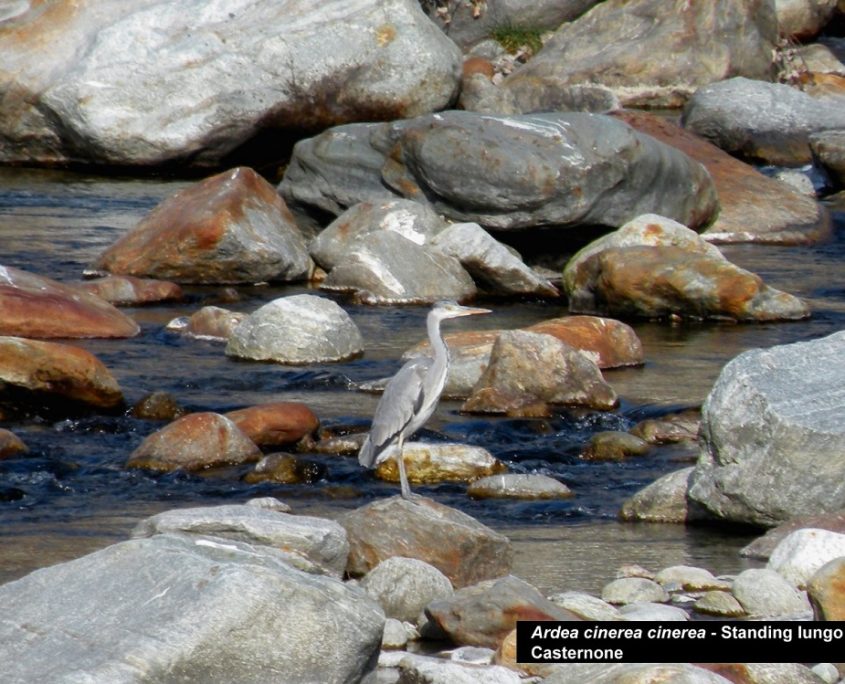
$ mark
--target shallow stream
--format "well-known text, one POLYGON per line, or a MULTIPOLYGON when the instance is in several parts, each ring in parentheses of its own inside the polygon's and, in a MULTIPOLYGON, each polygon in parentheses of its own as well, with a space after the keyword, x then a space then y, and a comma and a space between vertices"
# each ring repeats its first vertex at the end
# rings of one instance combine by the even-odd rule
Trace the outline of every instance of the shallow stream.
MULTIPOLYGON (((632 323, 645 346, 646 364, 642 368, 608 371, 605 376, 623 400, 617 411, 605 413, 563 410, 550 419, 521 420, 460 415, 456 402, 444 402, 421 435, 422 439, 462 441, 483 446, 518 472, 542 472, 561 479, 577 494, 573 499, 553 502, 472 501, 458 484, 416 488, 423 493, 467 512, 512 537, 517 551, 515 572, 547 592, 574 589, 597 591, 624 562, 638 562, 654 570, 675 563, 699 564, 721 574, 746 567, 736 552, 751 537, 725 529, 616 523, 620 502, 660 475, 688 464, 689 455, 670 447, 624 463, 587 463, 577 456, 594 431, 628 428, 642 419, 701 403, 725 362, 746 349, 815 338, 845 328, 845 285, 840 277, 845 247, 845 216, 838 213, 834 241, 813 247, 726 246, 723 250, 732 261, 761 275, 769 284, 808 299, 815 314, 806 322, 757 325, 632 323)), ((304 455, 326 471, 323 479, 309 485, 246 485, 238 468, 204 475, 156 475, 123 468, 129 453, 161 424, 123 416, 0 424, 16 432, 30 447, 29 454, 0 461, 0 581, 10 580, 40 566, 66 560, 125 537, 138 519, 167 508, 242 501, 255 496, 277 496, 300 512, 331 516, 397 491, 397 486, 377 481, 351 457, 304 455)), ((308 403, 326 427, 366 427, 378 397, 353 390, 356 384, 394 374, 402 351, 424 337, 424 307, 362 307, 336 297, 361 329, 367 353, 348 363, 295 367, 230 360, 219 343, 182 338, 164 330, 166 323, 210 303, 248 312, 274 298, 307 290, 300 285, 239 287, 237 302, 223 301, 220 287, 188 287, 185 302, 126 309, 143 327, 135 339, 72 341, 96 354, 116 375, 130 405, 154 390, 167 390, 188 410, 226 411, 268 401, 293 400, 308 403)), ((96 255, 165 198, 189 181, 94 177, 62 172, 0 169, 0 263, 67 281, 77 280, 96 255)), ((449 328, 511 328, 566 314, 563 303, 494 301, 493 315, 451 322, 449 328)))

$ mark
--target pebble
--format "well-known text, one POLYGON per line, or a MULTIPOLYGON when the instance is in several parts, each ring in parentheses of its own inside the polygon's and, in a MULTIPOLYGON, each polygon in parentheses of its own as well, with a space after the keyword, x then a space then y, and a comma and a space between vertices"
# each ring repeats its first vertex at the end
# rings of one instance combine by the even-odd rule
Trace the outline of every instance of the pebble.
POLYGON ((636 577, 626 577, 612 581, 603 588, 601 598, 611 604, 627 604, 643 602, 651 602, 664 603, 669 600, 669 595, 664 588, 652 580, 636 577))

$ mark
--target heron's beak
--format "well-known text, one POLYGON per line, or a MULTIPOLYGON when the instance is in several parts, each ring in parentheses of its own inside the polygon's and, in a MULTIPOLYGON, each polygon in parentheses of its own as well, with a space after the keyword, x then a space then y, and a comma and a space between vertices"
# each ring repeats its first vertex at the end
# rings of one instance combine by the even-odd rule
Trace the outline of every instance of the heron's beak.
POLYGON ((492 313, 492 311, 488 309, 471 307, 466 307, 462 306, 457 309, 455 315, 460 317, 465 316, 480 314, 485 314, 492 313))

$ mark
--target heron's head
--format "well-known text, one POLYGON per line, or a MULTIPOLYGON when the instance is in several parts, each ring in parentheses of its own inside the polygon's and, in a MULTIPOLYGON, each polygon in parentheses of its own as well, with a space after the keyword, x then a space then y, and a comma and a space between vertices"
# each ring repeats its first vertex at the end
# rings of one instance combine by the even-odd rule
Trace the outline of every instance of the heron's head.
POLYGON ((491 313, 489 309, 470 307, 460 305, 454 301, 439 301, 434 306, 430 314, 442 320, 472 315, 491 313))

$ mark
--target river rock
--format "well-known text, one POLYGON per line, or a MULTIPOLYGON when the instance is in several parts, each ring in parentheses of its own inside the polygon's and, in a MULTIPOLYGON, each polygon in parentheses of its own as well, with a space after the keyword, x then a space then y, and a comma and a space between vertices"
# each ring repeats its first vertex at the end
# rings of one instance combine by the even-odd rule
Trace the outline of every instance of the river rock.
POLYGON ((349 208, 333 221, 310 242, 309 250, 312 257, 324 270, 329 271, 344 260, 361 238, 371 233, 381 231, 392 231, 421 246, 427 244, 435 235, 446 227, 446 223, 430 207, 415 201, 398 198, 380 202, 361 202, 349 208))
POLYGON ((723 591, 706 591, 693 604, 692 609, 695 613, 717 617, 726 618, 731 618, 742 617, 746 615, 746 611, 735 597, 731 593, 723 591))
POLYGON ((544 320, 525 328, 526 331, 550 335, 573 347, 589 358, 601 369, 615 368, 640 365, 644 363, 644 354, 641 342, 634 330, 627 324, 613 319, 596 316, 571 315, 563 317, 544 320))
POLYGON ((346 360, 362 352, 363 340, 357 326, 343 309, 330 299, 313 295, 303 294, 276 299, 259 308, 235 328, 228 340, 226 355, 253 360, 274 361, 289 364, 304 364, 346 360))
POLYGON ((707 243, 692 230, 674 221, 655 215, 643 215, 615 231, 591 243, 577 253, 567 264, 564 271, 564 286, 569 297, 569 307, 572 312, 653 317, 680 316, 698 318, 724 318, 745 321, 794 320, 809 316, 807 305, 796 297, 767 286, 760 277, 736 266, 727 260, 716 247, 707 243))
POLYGON ((418 559, 398 557, 391 557, 382 561, 361 579, 361 587, 375 600, 380 604, 388 617, 412 623, 416 623, 423 610, 430 602, 447 598, 453 594, 453 587, 448 578, 435 567, 418 559))
POLYGON ((807 586, 809 597, 814 609, 816 620, 833 621, 845 621, 845 555, 831 560, 816 571, 809 580, 807 586))
POLYGON ((40 338, 122 338, 136 336, 140 329, 137 323, 101 298, 72 286, 62 284, 49 278, 37 275, 12 267, 0 267, 0 334, 40 338))
POLYGON ((695 467, 690 467, 675 471, 662 476, 624 501, 619 516, 621 520, 666 523, 686 523, 690 518, 690 514, 687 493, 690 477, 695 467))
POLYGON ((492 648, 498 648, 502 641, 516 626, 518 619, 574 621, 582 618, 543 597, 533 586, 514 576, 508 576, 459 589, 451 597, 433 601, 426 608, 426 615, 444 631, 454 643, 492 648))
POLYGON ((442 231, 431 240, 431 246, 443 253, 456 258, 473 278, 477 285, 490 294, 497 295, 533 295, 549 297, 557 297, 559 293, 557 289, 551 282, 537 274, 523 262, 521 258, 495 239, 476 223, 454 223, 442 231))
POLYGON ((677 565, 667 567, 656 573, 654 580, 670 591, 700 592, 716 590, 725 591, 730 590, 730 584, 724 580, 718 579, 709 570, 692 566, 677 565))
POLYGON ((809 137, 809 143, 814 158, 833 178, 838 186, 845 186, 845 131, 839 130, 833 130, 814 134, 809 137))
POLYGON ((781 575, 770 569, 748 569, 737 575, 732 584, 732 593, 749 615, 758 618, 792 618, 805 615, 811 610, 806 594, 798 590, 781 575))
POLYGON ((742 0, 723 0, 703 4, 674 0, 669 4, 661 0, 607 0, 574 21, 563 24, 530 61, 504 81, 503 87, 513 90, 530 90, 537 80, 562 86, 584 83, 602 85, 614 91, 624 106, 657 108, 681 106, 696 88, 736 75, 770 80, 773 75, 772 54, 777 38, 777 23, 772 3, 749 3, 742 0), (600 49, 596 46, 613 46, 613 49, 600 49))
POLYGON ((829 22, 837 10, 838 0, 775 0, 774 4, 776 9, 779 31, 782 37, 795 41, 805 41, 816 36, 829 22))
POLYGON ((58 163, 79 161, 126 166, 169 164, 215 166, 244 151, 262 155, 268 143, 295 130, 317 130, 351 121, 407 118, 446 107, 455 96, 460 76, 460 52, 425 16, 416 0, 364 0, 352 4, 336 0, 316 6, 299 0, 280 5, 262 0, 245 0, 225 7, 192 0, 177 7, 159 0, 112 0, 44 13, 34 6, 0 30, 6 60, 0 90, 16 94, 1 110, 0 161, 58 163))
POLYGON ((600 597, 609 604, 624 605, 643 602, 664 603, 669 600, 669 595, 662 586, 652 580, 639 577, 625 577, 614 580, 603 587, 600 597))
POLYGON ((182 299, 183 295, 181 287, 174 282, 128 276, 108 276, 76 283, 78 287, 107 301, 116 306, 134 306, 182 299))
POLYGON ((839 557, 845 556, 845 535, 821 529, 803 528, 791 533, 779 543, 770 556, 767 567, 776 571, 795 586, 804 589, 815 572, 828 562, 839 557))
POLYGON ((400 677, 399 681, 420 684, 520 684, 522 680, 517 672, 499 665, 477 665, 448 661, 438 658, 415 654, 405 654, 399 662, 400 677))
POLYGON ((549 600, 586 620, 593 621, 618 621, 623 619, 618 608, 598 598, 583 592, 571 591, 550 595, 549 600))
POLYGON ((229 310, 221 307, 213 306, 206 306, 188 317, 181 317, 171 320, 165 328, 169 331, 201 339, 220 341, 226 341, 236 327, 247 318, 248 314, 229 310))
POLYGON ((258 446, 274 446, 294 444, 303 438, 314 433, 319 426, 319 419, 308 406, 300 402, 272 402, 229 412, 225 414, 248 437, 258 446))
POLYGON ((137 524, 132 533, 133 538, 150 537, 154 535, 181 533, 232 540, 252 545, 266 546, 302 556, 315 564, 328 574, 338 577, 342 576, 346 566, 349 546, 345 531, 338 523, 326 519, 301 515, 293 515, 255 506, 237 505, 177 509, 166 511, 143 520, 137 524))
POLYGON ((759 537, 740 550, 740 555, 746 557, 767 560, 778 544, 787 536, 798 529, 807 528, 815 528, 845 534, 845 510, 818 515, 797 517, 789 520, 767 531, 763 536, 759 537))
POLYGON ((650 444, 659 445, 686 442, 693 442, 697 440, 700 424, 701 413, 699 409, 689 409, 676 413, 668 414, 658 418, 645 419, 636 424, 629 432, 650 444))
POLYGON ((262 281, 280 281, 301 280, 308 276, 311 266, 305 241, 291 214, 272 186, 251 169, 240 167, 213 176, 189 187, 163 201, 134 228, 103 252, 92 265, 94 269, 119 274, 161 278, 182 283, 254 283, 262 281))
POLYGON ((0 588, 5 615, 0 631, 0 652, 4 666, 4 681, 13 684, 62 679, 104 684, 120 681, 183 680, 255 683, 273 681, 282 671, 286 682, 359 681, 375 666, 385 619, 381 609, 362 591, 330 577, 306 574, 291 567, 283 554, 266 546, 167 534, 122 542, 75 560, 40 570, 0 588), (32 629, 41 636, 33 640, 32 629))
POLYGON ((4 428, 0 428, 0 459, 28 452, 28 448, 24 442, 16 435, 11 431, 4 428))
MULTIPOLYGON (((408 479, 411 483, 470 482, 506 470, 506 465, 494 457, 485 448, 457 443, 448 444, 409 442, 404 445, 403 451, 408 479)), ((398 466, 394 457, 397 450, 395 446, 389 450, 392 456, 378 465, 375 472, 377 477, 385 481, 399 482, 398 466)))
POLYGON ((710 174, 716 189, 720 206, 719 215, 700 233, 710 242, 748 242, 782 244, 811 244, 827 238, 831 232, 830 216, 818 202, 779 180, 765 175, 752 166, 734 157, 703 138, 677 125, 665 117, 643 111, 625 110, 613 114, 636 129, 678 149, 703 165, 710 174))
POLYGON ((506 331, 498 336, 492 350, 489 364, 463 406, 463 411, 483 413, 505 413, 511 415, 548 415, 550 405, 576 405, 599 409, 612 409, 617 403, 616 393, 604 380, 598 367, 586 356, 552 336, 522 331, 506 331))
POLYGON ((528 31, 548 31, 556 29, 563 23, 573 20, 596 4, 599 0, 489 0, 482 4, 465 3, 460 0, 447 0, 441 3, 426 3, 429 17, 438 24, 449 37, 464 50, 496 34, 504 27, 516 32, 522 29, 528 31))
POLYGON ((659 682, 671 682, 675 684, 732 684, 732 680, 726 678, 695 665, 683 663, 651 664, 634 663, 614 664, 600 663, 596 664, 560 664, 551 675, 543 680, 543 684, 655 684, 659 682))
POLYGON ((650 622, 689 621, 689 615, 684 609, 677 606, 663 604, 646 601, 638 601, 620 607, 620 614, 625 621, 646 622, 650 622))
POLYGON ((475 499, 492 498, 522 499, 535 500, 570 498, 575 495, 565 484, 551 477, 540 474, 503 473, 505 474, 491 475, 472 482, 467 489, 467 494, 475 499))
POLYGON ((186 415, 186 411, 170 393, 163 391, 154 391, 141 398, 131 409, 131 416, 144 420, 171 421, 186 415))
POLYGON ((587 445, 580 455, 582 459, 590 461, 621 461, 633 456, 642 456, 648 453, 651 448, 649 444, 640 438, 627 432, 619 431, 602 431, 592 435, 587 445))
POLYGON ((0 396, 15 393, 15 404, 22 400, 47 401, 66 411, 75 407, 113 410, 123 405, 123 394, 117 381, 109 370, 101 361, 88 351, 71 345, 6 336, 0 336, 0 396))
POLYGON ((845 489, 843 485, 845 458, 842 454, 842 425, 838 418, 844 386, 838 373, 842 351, 845 347, 845 331, 816 340, 747 351, 726 364, 703 405, 701 436, 702 451, 691 479, 689 498, 703 506, 710 515, 725 520, 770 527, 796 516, 845 509, 845 489))
POLYGON ((346 529, 350 544, 350 553, 347 571, 352 576, 365 575, 382 561, 393 556, 416 558, 436 567, 458 588, 473 584, 482 580, 506 575, 511 570, 512 550, 508 539, 485 526, 473 518, 457 510, 418 496, 408 500, 395 496, 390 498, 373 502, 344 515, 339 521, 346 529))
POLYGON ((371 304, 388 304, 431 303, 445 299, 463 301, 476 295, 476 288, 471 277, 454 257, 423 247, 393 231, 380 231, 362 237, 341 262, 333 268, 321 285, 322 289, 354 292, 361 301, 371 304))
POLYGON ((313 461, 300 458, 291 454, 283 453, 272 453, 261 458, 252 470, 243 477, 244 482, 251 484, 270 482, 280 484, 311 484, 326 476, 327 469, 325 465, 313 461))
POLYGON ((238 429, 234 422, 224 416, 209 412, 187 414, 147 437, 129 456, 126 467, 141 468, 165 472, 180 469, 191 471, 226 465, 238 464, 259 460, 261 453, 256 445, 238 429))
POLYGON ((795 166, 811 162, 810 134, 822 131, 845 128, 845 99, 838 97, 815 98, 791 86, 738 77, 707 86, 698 90, 685 107, 682 122, 684 127, 706 138, 724 150, 741 157, 774 165, 795 166))
POLYGON ((658 212, 696 228, 707 224, 717 212, 718 204, 712 183, 704 168, 680 152, 608 116, 579 113, 548 113, 507 117, 483 115, 462 111, 450 111, 387 124, 352 124, 297 143, 279 190, 290 205, 337 214, 359 201, 383 201, 397 195, 429 204, 438 212, 455 221, 477 223, 487 229, 515 230, 539 226, 554 226, 561 229, 587 224, 617 227, 643 212, 658 212))

